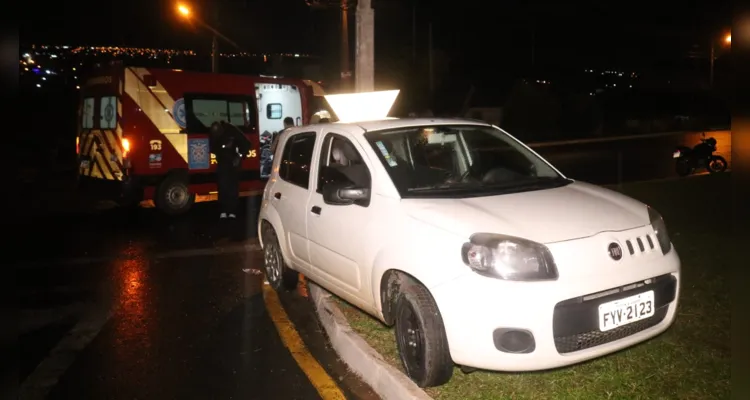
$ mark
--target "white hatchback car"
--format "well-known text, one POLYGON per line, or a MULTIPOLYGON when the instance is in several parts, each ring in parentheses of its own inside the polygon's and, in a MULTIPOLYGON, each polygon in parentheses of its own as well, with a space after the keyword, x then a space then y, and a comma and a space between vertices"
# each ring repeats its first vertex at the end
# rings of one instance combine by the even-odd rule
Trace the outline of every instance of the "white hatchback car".
POLYGON ((395 328, 395 336, 405 371, 421 387, 441 385, 450 379, 454 366, 505 371, 529 371, 565 366, 607 354, 649 339, 668 329, 675 317, 680 287, 680 260, 670 241, 663 219, 655 210, 638 201, 608 189, 569 179, 529 148, 499 128, 481 122, 451 119, 391 119, 367 122, 312 125, 288 129, 279 138, 272 175, 265 190, 258 227, 264 252, 267 280, 276 288, 296 286, 297 272, 395 328))

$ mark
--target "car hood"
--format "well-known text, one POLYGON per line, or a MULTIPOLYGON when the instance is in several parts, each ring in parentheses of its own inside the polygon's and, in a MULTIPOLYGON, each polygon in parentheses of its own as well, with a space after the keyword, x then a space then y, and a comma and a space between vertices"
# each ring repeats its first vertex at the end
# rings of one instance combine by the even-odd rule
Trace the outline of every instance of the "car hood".
POLYGON ((541 243, 550 243, 589 237, 605 231, 621 231, 643 226, 649 224, 648 210, 643 203, 611 190, 581 182, 574 182, 563 187, 502 195, 455 199, 403 199, 402 204, 407 215, 424 223, 467 238, 477 232, 499 233, 528 239, 541 243))

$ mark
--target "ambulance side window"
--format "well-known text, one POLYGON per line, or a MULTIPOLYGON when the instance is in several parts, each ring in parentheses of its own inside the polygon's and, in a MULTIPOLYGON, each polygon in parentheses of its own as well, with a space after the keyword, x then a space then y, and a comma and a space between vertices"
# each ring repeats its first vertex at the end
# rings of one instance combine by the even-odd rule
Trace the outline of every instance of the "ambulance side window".
POLYGON ((185 118, 186 128, 182 133, 208 133, 210 127, 214 122, 223 121, 233 124, 239 128, 244 132, 250 132, 255 125, 254 110, 254 102, 251 97, 247 96, 212 94, 185 94, 185 118))
POLYGON ((269 119, 281 119, 283 115, 282 104, 278 103, 271 103, 267 105, 266 116, 269 119))

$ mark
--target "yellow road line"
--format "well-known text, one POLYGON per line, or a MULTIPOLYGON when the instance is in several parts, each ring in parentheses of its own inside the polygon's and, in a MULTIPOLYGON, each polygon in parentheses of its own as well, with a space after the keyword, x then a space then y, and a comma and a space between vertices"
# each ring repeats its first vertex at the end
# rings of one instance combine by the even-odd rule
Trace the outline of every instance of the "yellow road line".
POLYGON ((346 398, 337 384, 327 373, 308 350, 299 334, 293 324, 289 319, 279 300, 278 295, 268 284, 263 284, 263 295, 266 307, 271 318, 279 333, 283 343, 289 350, 292 356, 321 396, 323 400, 345 400, 346 398))

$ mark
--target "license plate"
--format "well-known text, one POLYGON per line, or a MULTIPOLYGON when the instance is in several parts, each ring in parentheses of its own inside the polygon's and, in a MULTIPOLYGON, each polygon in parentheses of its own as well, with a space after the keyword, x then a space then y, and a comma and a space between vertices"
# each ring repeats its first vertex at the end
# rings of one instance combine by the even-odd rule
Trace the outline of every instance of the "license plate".
POLYGON ((673 154, 673 158, 679 158, 681 156, 681 152, 679 151, 675 151, 673 154))
POLYGON ((599 313, 599 327, 602 332, 606 331, 641 320, 648 318, 654 315, 654 291, 649 291, 643 293, 599 305, 598 309, 599 313))

